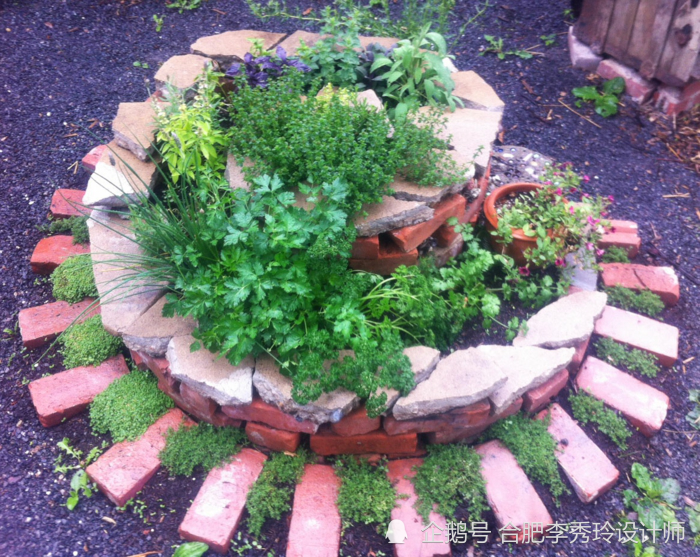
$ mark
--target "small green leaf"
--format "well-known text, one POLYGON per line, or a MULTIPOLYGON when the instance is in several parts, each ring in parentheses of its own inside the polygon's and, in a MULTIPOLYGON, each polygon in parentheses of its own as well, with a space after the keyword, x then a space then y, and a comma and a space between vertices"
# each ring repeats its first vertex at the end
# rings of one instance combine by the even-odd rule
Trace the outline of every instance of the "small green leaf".
POLYGON ((202 542, 189 542, 183 544, 179 546, 173 554, 173 557, 200 557, 209 550, 209 546, 202 542))
POLYGON ((671 505, 674 505, 677 501, 681 491, 681 486, 677 479, 671 478, 667 478, 659 480, 661 487, 661 495, 662 499, 671 505))
POLYGON ((604 93, 618 96, 625 91, 625 80, 621 77, 617 77, 612 79, 605 82, 602 88, 604 93))
POLYGON ((584 100, 593 101, 601 97, 597 90, 594 86, 587 86, 585 87, 573 88, 572 92, 575 96, 584 100))
POLYGON ((595 111, 601 116, 605 118, 615 115, 618 111, 618 99, 613 95, 604 95, 595 100, 595 111))

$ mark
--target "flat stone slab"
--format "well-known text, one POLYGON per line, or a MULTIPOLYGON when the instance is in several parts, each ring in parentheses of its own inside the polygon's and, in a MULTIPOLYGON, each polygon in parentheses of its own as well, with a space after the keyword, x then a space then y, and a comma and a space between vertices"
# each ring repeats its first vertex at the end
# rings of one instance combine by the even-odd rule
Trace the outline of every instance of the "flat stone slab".
POLYGON ((488 357, 474 348, 458 350, 440 361, 428 379, 417 385, 412 392, 398 400, 393 408, 393 416, 399 420, 411 419, 449 411, 455 408, 467 406, 483 399, 506 384, 507 378, 501 369, 488 357))
POLYGON ((575 354, 575 348, 564 348, 553 350, 549 350, 537 347, 517 347, 486 345, 481 345, 476 349, 487 356, 501 369, 507 380, 505 384, 489 395, 493 408, 494 413, 500 413, 529 390, 538 387, 568 366, 575 354))
POLYGON ((234 62, 242 62, 245 54, 251 50, 252 46, 250 39, 262 39, 262 49, 270 50, 284 38, 285 34, 274 33, 252 30, 237 30, 198 38, 190 47, 191 53, 213 59, 226 66, 234 62))
POLYGON ((94 210, 88 222, 92 258, 96 285, 101 299, 103 327, 113 335, 121 335, 163 295, 165 286, 160 286, 147 279, 130 279, 142 271, 135 259, 143 253, 134 240, 129 221, 124 220, 115 214, 94 210))
POLYGON ((194 337, 188 335, 175 337, 169 342, 166 357, 170 364, 171 375, 189 386, 202 395, 212 399, 222 405, 243 405, 252 403, 253 384, 252 380, 254 365, 253 357, 247 357, 237 366, 232 365, 226 358, 202 348, 194 352, 190 352, 190 347, 195 341, 194 337))
POLYGON ((55 302, 31 308, 27 308, 20 310, 18 317, 19 326, 23 344, 27 348, 37 348, 54 340, 71 325, 75 322, 81 322, 95 315, 100 313, 100 306, 96 303, 91 309, 90 306, 94 303, 94 299, 89 298, 72 305, 62 301, 55 302))
POLYGON ((582 290, 593 291, 597 291, 598 273, 595 269, 586 268, 581 258, 578 253, 568 253, 565 258, 565 262, 568 269, 571 274, 571 286, 582 290))
POLYGON ((98 366, 79 367, 57 373, 31 382, 28 386, 33 403, 38 415, 40 423, 45 427, 50 427, 54 426, 86 409, 96 396, 103 391, 116 379, 130 373, 122 354, 107 360, 98 366))
POLYGON ((341 519, 336 503, 340 486, 340 480, 331 466, 315 464, 307 464, 300 483, 295 490, 291 520, 289 530, 286 557, 338 557, 340 548, 341 519))
POLYGON ((366 454, 370 453, 389 454, 393 456, 402 455, 415 455, 420 447, 416 433, 389 435, 385 431, 379 430, 360 435, 344 436, 336 434, 326 427, 319 429, 318 433, 311 436, 310 441, 311 451, 324 456, 344 454, 366 454))
POLYGON ((399 531, 392 531, 389 541, 393 540, 398 543, 393 544, 395 557, 446 557, 452 555, 449 539, 446 539, 447 527, 446 518, 434 511, 429 514, 428 524, 423 524, 422 518, 414 508, 417 498, 412 479, 416 474, 413 467, 420 467, 423 463, 423 459, 415 458, 413 459, 393 460, 388 463, 387 476, 397 492, 397 505, 391 510, 391 521, 398 520, 402 522, 405 528, 405 540, 399 531), (432 530, 432 536, 427 538, 435 543, 424 543, 424 539, 432 530), (424 531, 430 522, 437 527, 424 531))
POLYGON ((88 212, 83 206, 83 197, 85 192, 81 190, 61 188, 55 191, 52 197, 50 208, 50 214, 54 219, 58 219, 82 216, 88 212))
POLYGON ((191 334, 197 324, 192 318, 184 318, 176 315, 172 317, 164 317, 162 313, 166 300, 164 295, 157 301, 144 313, 125 329, 122 337, 124 342, 129 349, 146 353, 155 357, 163 357, 166 353, 168 344, 173 337, 191 334))
POLYGON ((181 426, 188 427, 195 424, 180 410, 175 408, 171 410, 151 425, 143 436, 132 442, 121 442, 114 445, 86 469, 88 476, 109 499, 116 505, 122 507, 141 490, 160 467, 159 453, 165 446, 165 436, 169 428, 176 430, 181 426))
POLYGON ((159 177, 156 165, 152 162, 144 162, 129 151, 118 146, 116 140, 112 140, 104 149, 94 171, 90 177, 83 199, 84 206, 91 207, 122 208, 127 206, 129 201, 138 202, 156 186, 159 177))
POLYGON ((230 153, 227 158, 227 162, 224 176, 232 189, 243 189, 246 191, 250 191, 250 184, 246 182, 243 170, 244 168, 253 166, 253 161, 246 158, 242 166, 238 164, 234 155, 230 153))
POLYGON ((513 346, 521 347, 526 346, 536 346, 547 348, 575 347, 580 343, 589 338, 593 331, 595 320, 601 316, 607 301, 607 295, 600 292, 581 291, 565 296, 543 308, 527 322, 527 332, 525 336, 520 332, 513 342, 513 346))
POLYGON ((358 235, 362 237, 375 235, 384 232, 430 220, 434 216, 434 211, 424 203, 413 201, 404 201, 384 195, 382 203, 365 205, 354 221, 358 235), (362 216, 362 211, 366 212, 367 216, 362 216))
POLYGON ((294 432, 309 433, 314 434, 318 429, 318 424, 307 420, 298 420, 294 417, 284 412, 275 406, 269 404, 256 396, 253 400, 250 405, 234 406, 223 406, 222 411, 228 416, 235 419, 258 422, 265 424, 277 429, 294 432))
MULTIPOLYGON (((437 365, 440 359, 440 352, 436 349, 425 346, 415 346, 404 349, 403 352, 409 359, 411 363, 411 369, 414 375, 414 383, 417 385, 429 377, 437 365)), ((399 390, 382 388, 379 392, 386 392, 387 399, 385 415, 389 413, 395 403, 400 397, 399 390)))
POLYGON ((602 269, 601 278, 606 287, 620 286, 638 291, 647 289, 660 296, 664 303, 668 306, 676 305, 680 297, 680 287, 677 275, 672 267, 658 267, 633 264, 613 263, 609 264, 601 264, 602 269))
POLYGON ((465 108, 498 112, 503 112, 504 107, 504 103, 489 84, 474 71, 459 71, 452 74, 452 78, 455 84, 453 95, 459 98, 463 101, 465 108))
POLYGON ((585 433, 569 415, 556 403, 549 409, 540 413, 537 418, 542 420, 549 416, 551 421, 548 430, 558 444, 558 449, 555 453, 556 458, 574 489, 575 493, 583 503, 590 503, 612 488, 619 478, 619 472, 605 454, 585 433))
POLYGON ((277 429, 264 424, 252 422, 248 422, 245 427, 246 434, 252 443, 273 451, 294 453, 299 446, 301 438, 300 432, 294 432, 277 429))
POLYGON ((584 362, 576 379, 578 389, 602 401, 607 405, 619 411, 646 436, 651 437, 661 429, 665 420, 669 405, 669 397, 664 393, 642 382, 630 375, 590 355, 584 362))
POLYGON ((278 46, 284 49, 288 56, 297 56, 298 50, 301 45, 302 40, 306 46, 312 46, 321 38, 320 34, 301 30, 297 30, 280 42, 278 46))
POLYGON ((356 394, 344 389, 338 389, 330 393, 323 393, 317 400, 306 405, 301 405, 295 402, 292 397, 292 380, 279 373, 279 368, 273 359, 268 356, 262 356, 257 358, 255 365, 255 373, 253 377, 253 382, 261 398, 266 402, 281 409, 282 411, 293 415, 299 419, 312 421, 317 424, 333 421, 338 421, 356 407, 359 403, 359 398, 356 394))
POLYGON ((132 102, 120 103, 115 117, 112 123, 112 127, 115 142, 121 147, 130 151, 138 157, 141 161, 148 162, 155 153, 155 134, 157 129, 156 120, 157 114, 155 104, 160 101, 150 100, 142 102, 132 102))
POLYGON ((231 462, 211 470, 203 483, 178 530, 181 537, 189 541, 200 541, 209 545, 209 549, 221 554, 227 553, 230 547, 231 540, 237 529, 244 510, 248 493, 260 474, 267 458, 263 453, 245 447, 232 458, 231 462))
POLYGON ((407 201, 414 201, 424 203, 430 206, 433 206, 452 194, 458 192, 464 188, 469 179, 473 178, 474 169, 472 166, 464 182, 445 187, 423 186, 406 180, 398 176, 393 183, 389 186, 394 192, 393 197, 400 200, 407 201))
POLYGON ((660 363, 665 366, 673 366, 678 358, 679 330, 674 326, 627 311, 610 306, 606 306, 601 318, 595 323, 595 333, 601 336, 608 337, 637 349, 644 350, 653 354, 658 358, 660 363))
POLYGON ((171 57, 160 67, 154 77, 156 84, 157 90, 163 92, 165 98, 168 98, 169 92, 169 88, 171 87, 185 94, 186 98, 192 96, 193 90, 198 78, 203 74, 207 68, 213 66, 213 61, 212 59, 194 54, 186 54, 171 57))
POLYGON ((495 440, 476 447, 476 452, 481 455, 481 472, 486 484, 486 492, 487 500, 495 516, 498 528, 503 528, 509 525, 520 530, 518 534, 518 541, 523 542, 531 541, 524 535, 533 533, 532 525, 542 526, 540 535, 534 537, 541 537, 553 521, 545 506, 524 472, 517 462, 515 458, 501 442, 495 440))
POLYGON ((90 253, 90 249, 89 245, 73 243, 73 236, 61 235, 57 235, 41 239, 38 243, 32 254, 30 261, 30 265, 33 272, 42 275, 49 275, 62 263, 70 257, 90 253))

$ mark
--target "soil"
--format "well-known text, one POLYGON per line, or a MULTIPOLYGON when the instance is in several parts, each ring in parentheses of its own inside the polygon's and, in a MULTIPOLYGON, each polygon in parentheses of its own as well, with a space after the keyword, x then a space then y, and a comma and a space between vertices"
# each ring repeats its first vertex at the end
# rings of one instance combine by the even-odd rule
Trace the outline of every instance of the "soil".
MULTIPOLYGON (((65 437, 86 452, 103 441, 90 433, 86 413, 52 429, 40 427, 25 383, 62 368, 60 357, 51 349, 40 361, 41 351, 24 352, 17 330, 18 310, 52 301, 49 284, 31 273, 27 259, 43 234, 36 228, 45 222, 52 192, 59 187, 84 189, 88 176, 77 164, 90 148, 111 138, 110 125, 120 102, 145 100, 155 69, 172 55, 183 54, 197 37, 233 29, 295 30, 300 22, 257 21, 241 1, 209 0, 198 10, 179 14, 159 1, 72 0, 68 2, 4 1, 0 4, 0 60, 2 123, 0 143, 3 201, 0 205, 0 230, 2 262, 0 374, 0 554, 10 557, 160 554, 169 556, 180 541, 176 530, 203 479, 200 475, 184 480, 160 471, 137 498, 144 503, 120 512, 99 493, 69 512, 64 505, 69 487, 68 480, 53 472, 58 442, 65 437), (156 34, 153 14, 166 15, 162 32, 156 34)), ((574 104, 570 89, 591 83, 584 72, 571 68, 566 45, 566 1, 511 0, 508 5, 494 4, 470 25, 452 48, 458 69, 478 71, 506 102, 501 142, 525 146, 562 162, 570 159, 578 170, 593 177, 587 191, 616 197, 612 217, 639 222, 643 245, 636 262, 674 267, 681 280, 681 302, 661 317, 681 329, 681 363, 647 382, 669 394, 672 404, 663 431, 649 440, 636 433, 624 454, 591 427, 584 428, 623 473, 617 486, 593 505, 583 505, 573 496, 563 497, 558 508, 541 485, 537 489, 557 522, 612 522, 623 508, 622 491, 630 487, 628 476, 632 462, 642 462, 659 476, 679 479, 683 495, 700 501, 697 445, 683 417, 693 406, 687 400, 689 388, 698 388, 700 310, 695 300, 700 262, 697 176, 653 139, 658 127, 625 98, 619 116, 603 121, 588 105, 576 109, 599 125, 595 126, 558 103, 574 104), (492 54, 478 55, 486 34, 504 38, 507 49, 529 49, 542 54, 526 60, 511 56, 502 61, 492 54), (557 34, 556 44, 545 48, 539 36, 557 34)), ((617 542, 591 541, 508 548, 493 542, 482 547, 454 546, 454 556, 626 555, 627 549, 617 542)), ((351 526, 344 531, 343 555, 359 556, 388 555, 393 549, 370 527, 351 526)), ((286 519, 268 525, 262 550, 250 547, 244 525, 234 555, 283 555, 286 542, 286 519)), ((662 545, 664 557, 697 555, 688 530, 685 542, 662 545)), ((475 2, 456 2, 457 25, 476 14, 475 2)), ((304 9, 327 4, 313 0, 289 0, 288 7, 304 9)), ((486 340, 504 343, 498 331, 486 340)), ((565 391, 558 401, 569 411, 565 391)), ((679 521, 688 521, 684 511, 678 510, 679 521)))

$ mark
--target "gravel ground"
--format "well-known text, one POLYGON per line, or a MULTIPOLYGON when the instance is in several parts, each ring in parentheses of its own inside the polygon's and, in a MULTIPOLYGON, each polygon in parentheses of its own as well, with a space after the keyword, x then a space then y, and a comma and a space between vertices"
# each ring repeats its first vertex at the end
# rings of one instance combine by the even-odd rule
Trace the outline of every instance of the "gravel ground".
MULTIPOLYGON (((88 176, 76 164, 91 147, 110 138, 109 126, 119 102, 143 100, 155 69, 170 56, 184 53, 197 37, 232 29, 255 28, 286 32, 298 27, 292 22, 255 21, 243 2, 208 1, 197 11, 181 14, 165 9, 162 1, 67 0, 63 2, 1 0, 0 5, 0 89, 0 164, 3 201, 0 205, 0 230, 2 263, 0 367, 0 554, 13 557, 92 555, 125 556, 154 551, 167 556, 178 542, 177 527, 203 478, 175 480, 162 471, 148 484, 136 506, 120 512, 100 494, 80 504, 72 513, 64 507, 69 482, 52 471, 58 443, 65 436, 85 451, 103 441, 90 433, 85 414, 49 430, 39 426, 25 383, 60 368, 60 357, 51 352, 36 366, 40 352, 23 352, 16 325, 18 310, 52 301, 48 285, 31 273, 27 259, 43 234, 37 227, 44 223, 52 193, 58 187, 84 189, 88 176), (156 33, 152 14, 166 14, 162 33, 156 33), (135 61, 148 63, 150 70, 133 67, 135 61)), ((571 88, 588 84, 585 73, 571 68, 566 47, 565 2, 540 3, 533 0, 511 0, 507 5, 492 5, 453 46, 458 69, 472 69, 484 76, 506 102, 502 142, 526 146, 562 161, 569 160, 592 178, 589 190, 616 197, 613 217, 638 221, 644 244, 638 262, 674 266, 681 278, 681 302, 662 317, 681 329, 681 360, 698 357, 699 307, 693 302, 699 278, 697 174, 672 161, 661 146, 649 144, 655 126, 627 101, 618 116, 605 122, 586 106, 579 110, 600 125, 595 127, 558 103, 560 99, 572 106, 571 88), (492 54, 478 55, 486 34, 504 38, 507 48, 526 48, 541 44, 540 35, 557 34, 556 45, 532 49, 543 54, 526 61, 512 56, 501 62, 492 54)), ((699 501, 698 448, 684 435, 688 388, 698 388, 698 359, 663 373, 651 383, 670 395, 672 404, 664 430, 651 441, 636 434, 624 455, 588 427, 589 434, 608 453, 624 475, 614 491, 587 507, 567 495, 558 509, 544 490, 539 491, 557 521, 605 522, 623 508, 621 491, 629 486, 626 476, 633 461, 643 462, 660 476, 678 478, 686 496, 699 501)), ((621 543, 589 542, 516 548, 488 545, 470 551, 469 546, 455 546, 454 555, 594 556, 627 554, 621 543)), ((389 554, 393 549, 369 528, 347 528, 342 554, 356 556, 389 554)), ((244 541, 234 543, 237 555, 283 554, 286 541, 285 519, 269 526, 264 549, 247 548, 244 541)), ((688 540, 661 546, 663 556, 698 555, 688 540)), ((455 13, 466 20, 475 13, 476 3, 459 1, 455 13)), ((323 2, 293 0, 289 5, 318 8, 323 2)))

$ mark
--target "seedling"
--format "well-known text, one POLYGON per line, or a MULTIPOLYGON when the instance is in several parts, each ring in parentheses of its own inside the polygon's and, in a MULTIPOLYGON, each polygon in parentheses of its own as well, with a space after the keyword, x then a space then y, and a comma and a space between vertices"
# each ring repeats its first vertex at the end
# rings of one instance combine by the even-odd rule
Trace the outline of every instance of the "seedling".
POLYGON ((540 38, 544 43, 547 47, 554 45, 556 41, 556 34, 551 34, 549 35, 544 35, 540 36, 540 38))
POLYGON ((672 478, 660 479, 652 476, 647 468, 638 463, 634 463, 631 468, 631 474, 635 484, 639 491, 628 489, 623 492, 623 499, 626 507, 637 513, 640 522, 646 529, 654 529, 663 528, 663 524, 669 524, 677 521, 675 505, 680 494, 681 487, 679 482, 672 478))
POLYGON ((164 16, 158 16, 157 14, 153 14, 152 18, 155 24, 157 33, 160 33, 162 29, 164 21, 164 16))
POLYGON ((202 542, 189 542, 181 545, 177 548, 173 554, 173 557, 200 557, 208 551, 209 547, 208 545, 202 542))
POLYGON ((168 8, 177 9, 178 13, 182 14, 185 10, 190 11, 196 9, 201 6, 202 0, 175 0, 165 6, 168 8))
POLYGON ((90 482, 85 470, 102 452, 105 446, 104 442, 102 447, 93 447, 83 461, 83 451, 71 446, 69 438, 64 438, 57 445, 61 451, 55 460, 55 466, 54 471, 61 474, 66 474, 72 470, 76 470, 71 479, 69 496, 66 502, 66 506, 69 510, 73 510, 79 502, 81 495, 88 498, 92 496, 95 486, 90 482), (74 459, 76 463, 63 462, 64 456, 74 459))
POLYGON ((504 50, 504 43, 503 39, 499 37, 497 38, 491 35, 484 35, 484 37, 489 44, 489 46, 482 51, 480 55, 483 55, 490 52, 496 54, 499 60, 503 60, 508 56, 516 56, 523 59, 529 59, 533 57, 533 54, 527 50, 516 49, 514 50, 504 50))
POLYGON ((139 61, 134 61, 133 64, 134 67, 145 69, 148 69, 149 67, 148 63, 139 61))
POLYGON ((695 407, 686 415, 686 420, 696 429, 700 429, 700 390, 696 389, 690 389, 689 392, 689 400, 695 403, 695 407))
POLYGON ((581 100, 575 102, 579 108, 583 101, 594 102, 595 108, 595 112, 605 118, 615 115, 618 111, 619 97, 625 90, 625 82, 620 76, 605 82, 602 87, 602 92, 599 92, 596 86, 589 86, 572 89, 572 93, 581 100))

